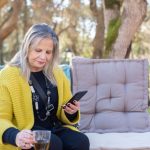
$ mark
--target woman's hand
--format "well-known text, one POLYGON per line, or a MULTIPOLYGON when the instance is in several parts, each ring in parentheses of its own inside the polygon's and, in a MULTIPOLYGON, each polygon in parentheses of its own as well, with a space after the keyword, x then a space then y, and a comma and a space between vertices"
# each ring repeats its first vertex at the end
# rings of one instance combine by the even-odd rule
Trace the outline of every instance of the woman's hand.
POLYGON ((63 105, 63 107, 64 111, 68 113, 69 114, 73 114, 77 112, 80 108, 80 102, 75 100, 74 101, 73 103, 68 103, 65 105, 63 105))
POLYGON ((33 147, 34 140, 33 135, 31 130, 23 130, 19 132, 16 137, 16 144, 19 148, 24 149, 29 149, 33 147))

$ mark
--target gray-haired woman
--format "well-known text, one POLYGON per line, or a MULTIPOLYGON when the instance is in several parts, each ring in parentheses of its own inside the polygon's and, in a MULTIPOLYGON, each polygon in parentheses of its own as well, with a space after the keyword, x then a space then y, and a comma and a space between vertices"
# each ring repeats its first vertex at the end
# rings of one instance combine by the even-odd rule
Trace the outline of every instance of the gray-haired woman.
POLYGON ((73 125, 77 123, 80 117, 79 106, 79 102, 75 101, 73 104, 69 103, 70 104, 65 105, 72 95, 71 94, 69 82, 61 69, 57 65, 59 51, 58 50, 58 46, 59 42, 56 34, 46 23, 42 23, 33 25, 28 31, 25 36, 20 49, 11 61, 0 72, 0 125, 0 149, 8 150, 25 149, 33 149, 34 139, 32 130, 49 130, 52 132, 51 139, 50 150, 89 150, 89 141, 87 137, 82 133, 77 130, 73 125))

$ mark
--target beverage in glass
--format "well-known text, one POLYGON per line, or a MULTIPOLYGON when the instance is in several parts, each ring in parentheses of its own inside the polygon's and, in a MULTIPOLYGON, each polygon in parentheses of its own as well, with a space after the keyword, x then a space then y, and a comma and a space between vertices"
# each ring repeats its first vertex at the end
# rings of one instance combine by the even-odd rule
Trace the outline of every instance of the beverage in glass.
POLYGON ((49 150, 50 145, 51 131, 45 130, 37 130, 33 131, 33 132, 35 144, 34 142, 34 149, 37 150, 49 150))

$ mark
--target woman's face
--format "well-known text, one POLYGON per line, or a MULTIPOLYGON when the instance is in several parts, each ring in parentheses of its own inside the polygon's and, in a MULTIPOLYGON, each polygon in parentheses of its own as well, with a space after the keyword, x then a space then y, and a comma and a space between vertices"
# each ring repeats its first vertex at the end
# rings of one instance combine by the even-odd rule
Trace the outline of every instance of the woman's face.
POLYGON ((35 72, 42 71, 45 66, 52 60, 53 54, 53 41, 50 39, 46 38, 39 41, 39 42, 33 50, 32 47, 29 51, 28 56, 28 60, 29 66, 32 72, 35 72))

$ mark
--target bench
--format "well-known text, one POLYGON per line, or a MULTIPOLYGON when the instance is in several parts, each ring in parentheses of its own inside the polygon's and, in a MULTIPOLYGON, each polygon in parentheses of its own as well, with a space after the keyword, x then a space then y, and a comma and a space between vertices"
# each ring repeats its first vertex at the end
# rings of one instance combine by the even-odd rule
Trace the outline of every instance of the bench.
POLYGON ((150 122, 149 113, 147 112, 148 104, 148 62, 146 59, 138 60, 128 60, 130 59, 114 60, 91 59, 83 58, 76 58, 72 60, 72 79, 73 93, 83 90, 88 90, 88 93, 80 100, 81 106, 81 119, 79 128, 83 132, 89 137, 90 143, 90 150, 150 150, 150 122))

